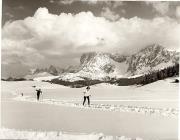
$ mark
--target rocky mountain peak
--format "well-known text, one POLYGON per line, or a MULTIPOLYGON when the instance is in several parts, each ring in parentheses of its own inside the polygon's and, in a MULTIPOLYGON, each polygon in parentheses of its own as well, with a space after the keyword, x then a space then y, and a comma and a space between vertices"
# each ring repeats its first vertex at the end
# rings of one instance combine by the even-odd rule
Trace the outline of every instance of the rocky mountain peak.
POLYGON ((56 67, 52 65, 50 65, 49 68, 40 68, 32 69, 31 72, 32 75, 35 74, 46 72, 53 75, 58 75, 58 71, 56 67))
POLYGON ((51 65, 50 66, 47 71, 48 72, 53 75, 58 75, 58 72, 55 66, 51 65))
POLYGON ((167 67, 176 63, 177 61, 177 56, 175 51, 169 51, 165 49, 165 48, 160 45, 156 44, 154 44, 149 46, 148 46, 137 53, 131 56, 128 60, 129 66, 128 71, 134 75, 142 73, 147 73, 147 71, 151 71, 156 68, 157 70, 158 68, 157 66, 161 64, 163 67, 167 67))

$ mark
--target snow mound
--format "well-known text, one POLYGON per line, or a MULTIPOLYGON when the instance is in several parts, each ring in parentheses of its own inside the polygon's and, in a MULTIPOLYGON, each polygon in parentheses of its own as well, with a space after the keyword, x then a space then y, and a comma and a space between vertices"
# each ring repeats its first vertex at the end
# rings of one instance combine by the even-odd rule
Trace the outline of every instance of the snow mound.
POLYGON ((97 133, 87 134, 71 134, 66 132, 54 131, 47 131, 49 132, 43 131, 23 131, 11 129, 1 128, 0 131, 0 139, 21 139, 38 140, 72 140, 143 140, 140 138, 130 138, 123 136, 107 136, 101 133, 95 134, 97 133))

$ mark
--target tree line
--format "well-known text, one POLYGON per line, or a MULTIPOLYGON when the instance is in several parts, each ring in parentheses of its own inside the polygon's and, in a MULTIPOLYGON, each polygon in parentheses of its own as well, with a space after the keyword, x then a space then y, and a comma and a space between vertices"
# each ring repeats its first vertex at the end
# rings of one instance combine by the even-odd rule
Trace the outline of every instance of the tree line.
POLYGON ((158 80, 161 80, 169 77, 178 76, 179 74, 179 64, 175 64, 174 66, 168 67, 161 70, 155 71, 144 75, 141 82, 139 83, 143 85, 148 84, 154 82, 158 80))
MULTIPOLYGON (((179 76, 179 64, 174 64, 176 65, 172 66, 159 70, 153 71, 141 76, 134 78, 126 78, 114 79, 114 78, 110 80, 111 85, 112 84, 115 84, 120 86, 135 85, 135 84, 138 85, 145 85, 156 81, 165 79, 166 78, 175 76, 179 76)), ((175 81, 173 82, 178 82, 178 79, 175 81)))

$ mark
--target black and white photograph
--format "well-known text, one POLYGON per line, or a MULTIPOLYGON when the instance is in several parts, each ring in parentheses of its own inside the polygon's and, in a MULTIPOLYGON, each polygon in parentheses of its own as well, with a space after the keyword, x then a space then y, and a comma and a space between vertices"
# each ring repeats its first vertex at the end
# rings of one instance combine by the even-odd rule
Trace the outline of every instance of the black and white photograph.
POLYGON ((180 1, 135 1, 103 0, 2 0, 1 23, 1 115, 0 140, 179 140, 179 98, 179 65, 180 43, 180 1))

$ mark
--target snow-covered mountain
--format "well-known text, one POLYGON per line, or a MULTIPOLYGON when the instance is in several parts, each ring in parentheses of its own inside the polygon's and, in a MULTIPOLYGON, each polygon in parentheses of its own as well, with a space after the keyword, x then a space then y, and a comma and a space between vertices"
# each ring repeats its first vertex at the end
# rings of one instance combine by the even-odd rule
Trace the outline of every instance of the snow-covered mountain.
POLYGON ((39 68, 31 70, 31 74, 36 74, 46 72, 52 75, 58 75, 59 73, 56 67, 52 65, 50 66, 48 67, 50 68, 40 68, 42 69, 39 68))
POLYGON ((70 66, 66 68, 62 69, 58 68, 59 67, 50 66, 49 68, 41 69, 36 69, 32 70, 31 74, 26 76, 25 78, 27 79, 50 80, 57 78, 60 80, 65 81, 75 81, 88 79, 99 80, 107 80, 110 78, 119 78, 136 77, 153 71, 162 69, 167 67, 172 66, 179 62, 179 53, 174 51, 169 51, 161 46, 157 44, 153 44, 132 55, 128 56, 121 55, 117 53, 115 54, 106 53, 98 52, 92 52, 83 54, 80 59, 80 65, 78 66, 70 66))
POLYGON ((67 73, 73 73, 78 72, 79 66, 69 66, 65 68, 62 68, 56 67, 52 65, 51 65, 47 68, 41 68, 31 69, 29 70, 29 74, 24 77, 26 79, 42 80, 50 80, 57 77, 58 76, 66 72, 67 73))
POLYGON ((128 58, 126 64, 127 62, 129 66, 127 70, 130 74, 131 75, 135 75, 144 74, 155 70, 159 70, 167 67, 172 66, 176 63, 179 63, 179 53, 178 53, 174 51, 169 51, 164 48, 161 46, 157 44, 155 44, 149 46, 137 53, 133 55, 128 58))
POLYGON ((60 77, 61 80, 70 81, 83 80, 88 78, 89 79, 93 79, 104 80, 109 76, 111 76, 116 77, 114 76, 122 77, 125 73, 127 69, 127 64, 124 62, 120 63, 110 58, 109 54, 92 52, 93 53, 87 53, 82 55, 80 61, 79 71, 74 73, 65 73, 62 75, 60 77))
POLYGON ((159 70, 167 67, 172 66, 179 62, 179 53, 178 53, 174 51, 169 51, 157 44, 153 44, 153 45, 148 46, 137 53, 130 56, 125 56, 117 54, 101 53, 96 52, 86 53, 81 56, 80 61, 79 71, 78 72, 70 73, 66 73, 62 74, 59 78, 61 80, 67 81, 71 81, 82 80, 87 78, 90 79, 105 80, 109 78, 117 78, 134 77, 148 73, 155 70, 159 70))
POLYGON ((61 69, 52 65, 50 66, 48 67, 50 68, 43 68, 31 69, 29 74, 24 77, 26 79, 35 79, 41 77, 41 79, 44 79, 42 77, 51 77, 56 76, 63 72, 63 69, 61 69))

